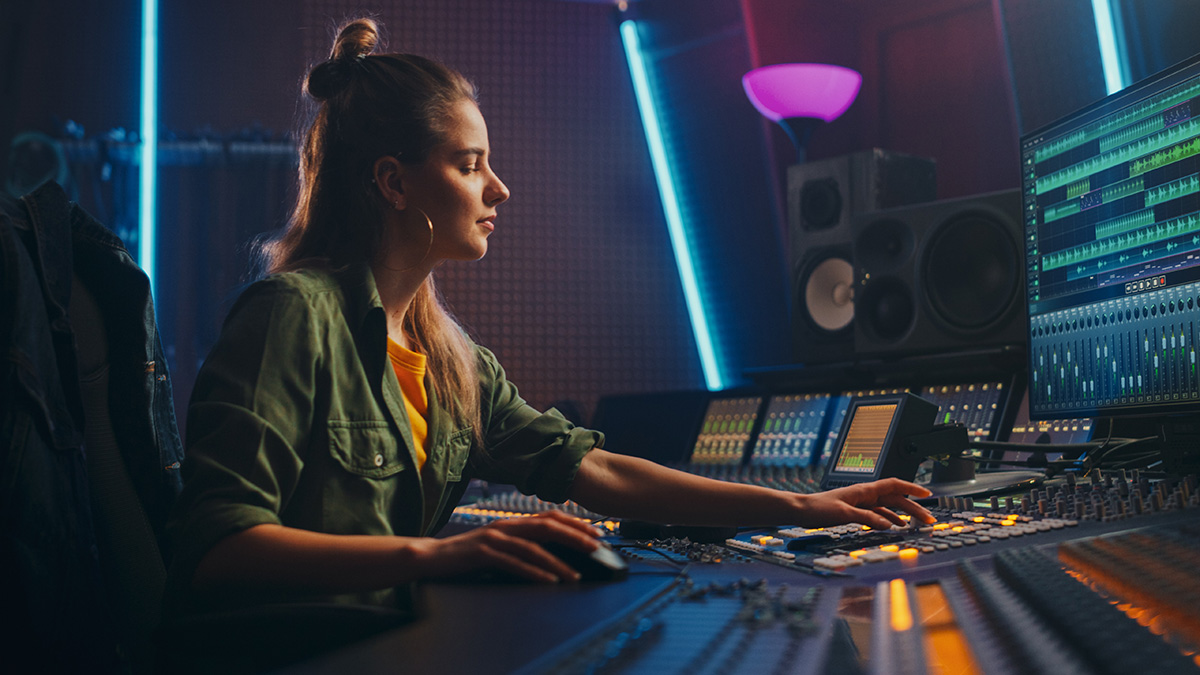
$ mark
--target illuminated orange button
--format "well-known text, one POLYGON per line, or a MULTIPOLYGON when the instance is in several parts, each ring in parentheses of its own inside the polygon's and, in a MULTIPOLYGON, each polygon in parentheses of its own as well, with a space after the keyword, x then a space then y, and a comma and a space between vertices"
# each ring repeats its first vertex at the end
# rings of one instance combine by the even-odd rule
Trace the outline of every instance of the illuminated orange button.
POLYGON ((861 556, 866 554, 867 551, 864 548, 859 550, 853 551, 848 554, 852 557, 857 558, 861 556))
POLYGON ((895 552, 899 551, 899 546, 895 544, 880 546, 879 550, 887 552, 895 552))
POLYGON ((1011 520, 1005 520, 1000 523, 1003 526, 1011 526, 1015 525, 1015 521, 1011 520))
POLYGON ((952 527, 952 531, 957 533, 958 532, 962 532, 964 528, 961 526, 957 526, 953 528, 952 527))
POLYGON ((861 530, 866 531, 872 529, 871 527, 866 525, 862 525, 861 528, 861 530))
POLYGON ((890 582, 891 626, 894 631, 900 632, 910 630, 913 625, 913 619, 907 593, 907 587, 904 581, 900 579, 894 579, 890 582))
POLYGON ((943 530, 949 528, 949 525, 945 523, 938 523, 933 526, 934 531, 935 530, 943 530))
POLYGON ((976 523, 981 523, 985 522, 985 518, 983 517, 976 517, 971 520, 976 523))
POLYGON ((915 548, 907 548, 899 551, 899 557, 906 560, 910 559, 914 559, 918 557, 919 550, 915 548))

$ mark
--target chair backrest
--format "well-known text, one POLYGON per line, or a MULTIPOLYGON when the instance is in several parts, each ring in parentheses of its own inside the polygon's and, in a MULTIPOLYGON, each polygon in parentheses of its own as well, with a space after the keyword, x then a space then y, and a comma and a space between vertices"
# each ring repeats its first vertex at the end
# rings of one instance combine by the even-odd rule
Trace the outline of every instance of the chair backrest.
POLYGON ((84 435, 91 503, 102 568, 106 580, 108 600, 114 613, 115 629, 125 657, 134 673, 148 673, 154 669, 153 632, 159 623, 166 570, 158 543, 125 464, 112 423, 109 402, 109 339, 103 314, 92 293, 75 274, 68 313, 75 336, 85 423, 84 435))

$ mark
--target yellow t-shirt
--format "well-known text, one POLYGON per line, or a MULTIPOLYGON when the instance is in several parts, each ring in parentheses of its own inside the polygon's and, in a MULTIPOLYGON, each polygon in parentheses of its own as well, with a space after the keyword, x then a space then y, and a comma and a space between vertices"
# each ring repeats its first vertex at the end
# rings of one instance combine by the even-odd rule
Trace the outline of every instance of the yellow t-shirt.
POLYGON ((425 355, 407 349, 389 338, 388 343, 388 355, 399 382, 412 432, 418 468, 422 468, 427 458, 426 444, 428 435, 428 396, 424 384, 427 360, 425 355))

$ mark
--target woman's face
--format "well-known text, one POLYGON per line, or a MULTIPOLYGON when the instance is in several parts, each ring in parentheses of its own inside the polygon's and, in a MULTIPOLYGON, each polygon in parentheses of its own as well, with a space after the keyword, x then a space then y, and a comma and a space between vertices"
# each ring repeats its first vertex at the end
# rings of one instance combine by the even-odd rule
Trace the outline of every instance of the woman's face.
POLYGON ((509 190, 490 167, 487 128, 481 113, 472 101, 463 100, 456 104, 445 122, 446 141, 434 148, 425 162, 407 172, 403 185, 407 207, 417 207, 428 215, 434 230, 433 242, 427 258, 431 260, 473 260, 481 258, 487 252, 487 239, 495 227, 496 207, 510 196, 509 190))

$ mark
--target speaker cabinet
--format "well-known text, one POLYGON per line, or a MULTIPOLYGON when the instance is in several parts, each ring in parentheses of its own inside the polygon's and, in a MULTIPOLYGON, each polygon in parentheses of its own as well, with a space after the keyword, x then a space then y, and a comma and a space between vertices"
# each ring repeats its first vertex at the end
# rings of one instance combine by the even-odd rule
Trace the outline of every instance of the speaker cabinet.
POLYGON ((936 193, 936 174, 934 160, 875 149, 830 159, 791 166, 788 171, 788 211, 792 289, 793 354, 798 362, 812 364, 848 361, 854 359, 854 265, 851 221, 857 215, 887 208, 934 200, 936 193))
POLYGON ((852 225, 854 258, 855 350, 858 357, 900 358, 908 356, 1024 344, 1024 266, 1020 192, 1014 190, 887 210, 855 217, 852 225))

